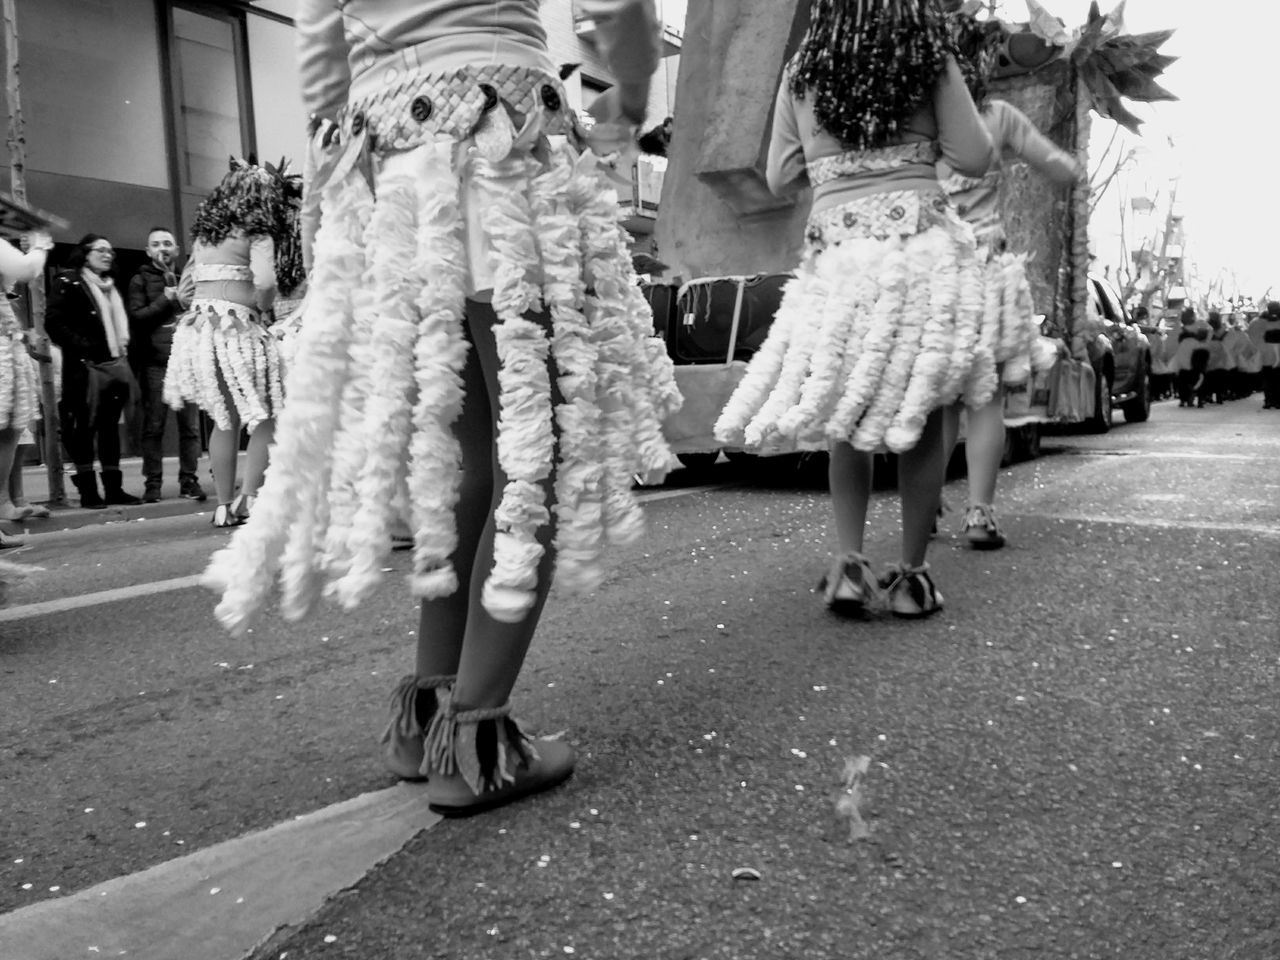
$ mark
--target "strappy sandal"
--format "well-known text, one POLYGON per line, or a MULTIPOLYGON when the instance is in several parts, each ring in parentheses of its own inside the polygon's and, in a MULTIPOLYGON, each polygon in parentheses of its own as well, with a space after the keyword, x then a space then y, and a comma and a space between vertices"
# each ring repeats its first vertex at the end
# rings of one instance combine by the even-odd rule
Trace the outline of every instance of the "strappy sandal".
POLYGON ((831 568, 820 581, 818 587, 828 608, 838 614, 848 616, 861 615, 881 599, 877 580, 865 556, 855 551, 849 551, 833 560, 831 568))
POLYGON ((247 521, 250 517, 252 508, 256 499, 256 495, 239 494, 232 502, 230 506, 231 513, 238 518, 239 523, 247 521))
POLYGON ((211 524, 216 528, 228 528, 238 526, 242 524, 244 520, 234 512, 232 504, 218 504, 215 508, 211 520, 211 524))

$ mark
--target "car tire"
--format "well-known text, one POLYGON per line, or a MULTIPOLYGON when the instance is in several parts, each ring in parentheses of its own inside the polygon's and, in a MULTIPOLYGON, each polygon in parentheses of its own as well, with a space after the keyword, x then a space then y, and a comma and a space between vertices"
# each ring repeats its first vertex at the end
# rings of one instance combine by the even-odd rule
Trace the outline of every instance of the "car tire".
POLYGON ((1150 377, 1149 371, 1144 369, 1140 375, 1136 395, 1124 404, 1122 409, 1126 422, 1135 423, 1149 420, 1151 409, 1150 377))
POLYGON ((1112 381, 1104 370, 1097 378, 1095 401, 1095 410, 1093 416, 1086 422, 1089 432, 1100 434, 1108 433, 1113 425, 1114 412, 1111 393, 1112 381))

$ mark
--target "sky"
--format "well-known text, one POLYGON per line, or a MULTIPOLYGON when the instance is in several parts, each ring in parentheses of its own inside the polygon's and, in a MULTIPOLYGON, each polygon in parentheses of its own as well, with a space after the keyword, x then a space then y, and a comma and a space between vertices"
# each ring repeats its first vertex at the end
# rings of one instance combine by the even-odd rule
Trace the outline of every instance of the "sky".
MULTIPOLYGON (((1098 265, 1119 266, 1118 209, 1121 198, 1171 192, 1176 185, 1177 209, 1184 216, 1188 260, 1196 264, 1202 293, 1214 278, 1222 280, 1226 295, 1237 292, 1256 299, 1274 284, 1273 296, 1280 296, 1280 113, 1280 1, 1263 0, 1127 0, 1124 19, 1132 34, 1171 28, 1177 30, 1161 51, 1181 58, 1164 74, 1160 84, 1179 97, 1179 101, 1132 107, 1144 121, 1137 139, 1123 131, 1117 143, 1138 148, 1136 161, 1103 196, 1095 212, 1092 237, 1098 265)), ((1088 0, 1041 0, 1041 5, 1073 28, 1087 20, 1088 0)), ((1095 116, 1090 162, 1095 164, 1116 125, 1095 116)), ((1009 21, 1027 20, 1025 0, 1000 0, 996 12, 1009 21)), ((1104 13, 1115 4, 1101 0, 1104 13)))

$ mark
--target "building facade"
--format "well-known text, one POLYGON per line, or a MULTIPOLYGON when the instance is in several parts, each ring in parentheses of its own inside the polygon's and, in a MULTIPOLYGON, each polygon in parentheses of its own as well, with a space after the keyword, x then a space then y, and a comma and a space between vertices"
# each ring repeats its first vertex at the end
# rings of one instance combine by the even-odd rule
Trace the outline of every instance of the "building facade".
MULTIPOLYGON (((296 64, 293 14, 298 0, 16 0, 21 113, 25 140, 25 182, 29 204, 65 219, 70 226, 54 234, 58 245, 50 259, 50 271, 64 263, 74 242, 88 232, 108 237, 117 251, 116 279, 123 287, 144 261, 146 236, 153 226, 169 227, 184 245, 198 205, 227 171, 229 157, 254 154, 264 162, 290 158, 298 170, 305 147, 305 118, 296 64)), ((555 63, 579 65, 564 82, 571 105, 580 110, 613 82, 594 43, 595 25, 577 9, 576 0, 541 0, 550 53, 555 63)), ((622 220, 637 238, 636 249, 650 254, 663 162, 643 159, 633 175, 631 196, 622 196, 622 220)), ((653 79, 649 113, 651 124, 660 123, 673 109, 685 0, 656 0, 673 22, 663 34, 666 58, 653 79)), ((0 190, 9 187, 11 154, 0 155, 0 190)), ((122 427, 126 455, 131 454, 131 432, 122 427)), ((30 315, 22 297, 14 309, 30 315)))
MULTIPOLYGON (((108 236, 122 253, 120 271, 133 270, 152 225, 171 226, 179 237, 186 237, 197 206, 226 171, 228 157, 255 154, 262 160, 300 159, 305 145, 305 122, 294 55, 293 0, 16 0, 22 107, 26 145, 26 182, 30 202, 71 222, 55 239, 66 244, 91 231, 108 236)), ((613 82, 594 47, 594 25, 577 11, 575 0, 543 0, 542 13, 554 62, 580 65, 565 82, 571 104, 579 109, 613 82)), ((657 72, 651 93, 650 116, 655 124, 672 112, 680 30, 669 26, 665 46, 669 56, 657 72)), ((683 23, 683 3, 666 0, 683 23)))

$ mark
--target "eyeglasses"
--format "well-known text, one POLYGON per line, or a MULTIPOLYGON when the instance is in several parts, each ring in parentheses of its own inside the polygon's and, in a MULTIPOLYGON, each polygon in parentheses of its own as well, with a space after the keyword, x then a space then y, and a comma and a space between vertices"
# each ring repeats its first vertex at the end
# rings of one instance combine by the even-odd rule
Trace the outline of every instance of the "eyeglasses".
POLYGON ((89 248, 89 252, 113 256, 115 251, 111 246, 96 246, 89 248))

